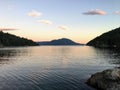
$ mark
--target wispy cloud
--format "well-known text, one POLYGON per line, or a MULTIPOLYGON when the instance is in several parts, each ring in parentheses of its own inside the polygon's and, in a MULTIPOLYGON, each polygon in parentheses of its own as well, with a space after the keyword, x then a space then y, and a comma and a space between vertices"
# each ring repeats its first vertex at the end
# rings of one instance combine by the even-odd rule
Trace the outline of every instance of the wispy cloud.
POLYGON ((14 28, 0 28, 0 31, 4 31, 11 30, 18 30, 14 28))
POLYGON ((108 14, 104 11, 97 9, 93 10, 92 10, 82 13, 85 15, 104 15, 108 14))
POLYGON ((120 15, 120 11, 116 11, 115 14, 120 15))
POLYGON ((53 23, 51 21, 47 20, 38 20, 39 23, 47 24, 52 25, 53 23))
POLYGON ((60 28, 62 30, 68 30, 69 28, 67 26, 61 25, 57 27, 60 28))
POLYGON ((42 15, 42 13, 35 10, 30 11, 32 12, 27 13, 28 16, 33 17, 38 17, 42 15))

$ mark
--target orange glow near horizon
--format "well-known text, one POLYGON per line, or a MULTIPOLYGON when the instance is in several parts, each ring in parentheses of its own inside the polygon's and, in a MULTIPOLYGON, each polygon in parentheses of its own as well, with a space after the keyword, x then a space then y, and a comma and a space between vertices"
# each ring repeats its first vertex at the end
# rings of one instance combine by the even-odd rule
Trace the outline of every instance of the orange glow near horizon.
POLYGON ((73 40, 75 42, 85 44, 91 40, 93 39, 87 38, 82 40, 78 38, 73 38, 65 37, 61 37, 57 38, 59 37, 53 37, 55 38, 51 37, 53 38, 48 37, 50 38, 46 38, 42 37, 44 38, 41 37, 37 38, 33 38, 31 37, 32 40, 36 42, 41 41, 50 41, 56 39, 67 38, 73 40))
POLYGON ((66 38, 73 40, 75 42, 85 44, 91 40, 97 36, 95 35, 100 35, 98 33, 94 34, 87 33, 85 34, 86 33, 82 31, 80 32, 81 31, 77 32, 78 31, 75 32, 71 31, 73 30, 69 31, 59 31, 57 32, 53 31, 49 32, 46 30, 47 31, 42 31, 42 34, 41 31, 37 32, 36 32, 32 30, 28 32, 27 30, 14 30, 12 31, 5 31, 3 32, 7 32, 18 36, 30 39, 37 42, 38 41, 50 41, 55 39, 66 38))
POLYGON ((1 11, 0 18, 0 31, 2 30, 5 32, 7 32, 15 35, 18 36, 30 39, 34 41, 50 41, 55 39, 66 38, 70 39, 76 42, 85 44, 94 38, 98 36, 103 33, 116 28, 120 26, 119 24, 120 22, 119 18, 120 18, 119 12, 120 4, 119 6, 120 0, 117 0, 113 2, 112 0, 75 0, 77 1, 69 0, 53 0, 52 4, 50 0, 29 0, 29 4, 28 5, 28 0, 18 0, 0 0, 0 13, 1 11))

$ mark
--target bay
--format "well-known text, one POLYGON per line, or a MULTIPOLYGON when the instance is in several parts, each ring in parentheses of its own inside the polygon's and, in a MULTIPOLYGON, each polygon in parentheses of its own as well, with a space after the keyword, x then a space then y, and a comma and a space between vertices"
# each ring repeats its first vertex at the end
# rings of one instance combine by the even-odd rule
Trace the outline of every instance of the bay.
POLYGON ((120 61, 120 52, 116 50, 106 49, 100 49, 92 47, 86 46, 37 46, 33 47, 22 47, 0 48, 0 90, 94 90, 96 89, 90 87, 85 83, 88 78, 93 74, 109 68, 118 67, 119 67, 120 61))

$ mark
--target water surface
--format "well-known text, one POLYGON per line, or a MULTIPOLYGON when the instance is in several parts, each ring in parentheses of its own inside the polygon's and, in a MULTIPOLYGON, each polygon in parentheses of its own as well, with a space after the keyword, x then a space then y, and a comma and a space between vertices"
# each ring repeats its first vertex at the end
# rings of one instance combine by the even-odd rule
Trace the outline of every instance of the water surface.
POLYGON ((36 47, 32 47, 6 48, 0 48, 0 90, 95 90, 85 84, 86 80, 90 77, 90 75, 96 72, 102 71, 102 70, 119 66, 120 62, 120 53, 115 50, 103 49, 99 49, 91 47, 85 46, 40 46, 36 47))

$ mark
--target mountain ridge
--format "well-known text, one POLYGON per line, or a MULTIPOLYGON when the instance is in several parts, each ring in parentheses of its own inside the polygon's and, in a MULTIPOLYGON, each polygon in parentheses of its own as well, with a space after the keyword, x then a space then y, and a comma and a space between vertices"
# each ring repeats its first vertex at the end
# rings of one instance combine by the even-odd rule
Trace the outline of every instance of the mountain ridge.
POLYGON ((60 38, 62 39, 56 39, 49 41, 37 42, 39 45, 85 45, 83 44, 77 43, 69 39, 65 38, 60 38))

